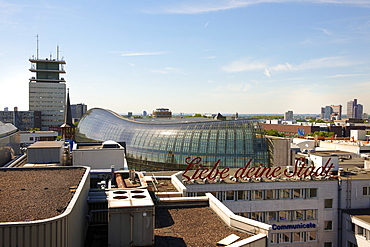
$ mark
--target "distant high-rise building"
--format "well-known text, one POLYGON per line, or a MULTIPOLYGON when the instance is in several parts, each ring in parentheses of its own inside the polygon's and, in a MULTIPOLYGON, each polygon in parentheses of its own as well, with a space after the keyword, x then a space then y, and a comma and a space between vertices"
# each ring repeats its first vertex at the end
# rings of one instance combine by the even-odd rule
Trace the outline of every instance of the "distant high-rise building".
POLYGON ((362 119, 363 111, 363 105, 361 104, 357 104, 357 106, 355 108, 355 118, 362 119))
POLYGON ((60 74, 65 72, 63 67, 66 63, 63 59, 59 60, 59 47, 57 53, 57 57, 55 60, 50 54, 50 58, 40 59, 37 52, 37 56, 30 59, 31 65, 30 71, 36 73, 36 76, 29 78, 29 111, 41 111, 42 117, 42 130, 47 130, 60 127, 64 122, 64 111, 66 99, 66 86, 64 78, 60 78, 60 74))
POLYGON ((14 111, 9 111, 7 106, 4 110, 5 111, 0 111, 0 121, 4 123, 10 123, 12 124, 20 130, 23 131, 28 131, 28 130, 36 128, 41 129, 41 112, 39 111, 18 111, 18 107, 14 107, 14 111))
POLYGON ((288 111, 284 113, 284 120, 293 120, 293 111, 288 111))
POLYGON ((128 116, 127 114, 128 117, 132 117, 133 113, 132 112, 128 112, 128 116))
POLYGON ((153 119, 154 118, 171 118, 172 116, 172 112, 167 108, 158 108, 152 112, 153 119))
POLYGON ((72 118, 78 121, 78 119, 79 119, 84 115, 87 110, 87 105, 83 104, 84 103, 80 103, 78 104, 72 104, 71 106, 71 110, 72 118))
POLYGON ((144 110, 143 112, 143 116, 147 116, 147 111, 144 110))
POLYGON ((333 113, 335 113, 336 116, 336 120, 341 120, 342 118, 342 105, 331 105, 331 106, 333 113))
POLYGON ((341 120, 342 108, 342 106, 340 105, 332 105, 330 106, 326 106, 321 108, 321 119, 326 120, 341 120))
POLYGON ((352 118, 361 119, 362 118, 363 110, 363 105, 359 104, 357 104, 357 99, 352 100, 354 101, 348 101, 347 104, 347 116, 348 118, 352 118))

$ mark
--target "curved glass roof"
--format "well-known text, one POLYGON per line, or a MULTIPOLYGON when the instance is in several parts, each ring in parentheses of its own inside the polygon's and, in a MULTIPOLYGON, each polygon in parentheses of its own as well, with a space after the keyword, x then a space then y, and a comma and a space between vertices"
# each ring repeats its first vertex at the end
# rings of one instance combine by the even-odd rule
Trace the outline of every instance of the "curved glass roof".
POLYGON ((119 142, 125 142, 126 146, 128 162, 130 168, 150 170, 182 170, 186 168, 185 158, 190 157, 201 157, 203 167, 211 167, 220 159, 219 167, 244 167, 249 160, 252 159, 251 165, 258 166, 262 164, 266 166, 270 166, 267 140, 264 136, 259 122, 251 120, 245 120, 223 121, 205 119, 204 121, 200 119, 190 120, 174 120, 172 124, 168 119, 163 122, 160 120, 141 122, 127 119, 109 110, 94 108, 88 111, 79 122, 76 133, 76 142, 87 142, 113 140, 119 142))

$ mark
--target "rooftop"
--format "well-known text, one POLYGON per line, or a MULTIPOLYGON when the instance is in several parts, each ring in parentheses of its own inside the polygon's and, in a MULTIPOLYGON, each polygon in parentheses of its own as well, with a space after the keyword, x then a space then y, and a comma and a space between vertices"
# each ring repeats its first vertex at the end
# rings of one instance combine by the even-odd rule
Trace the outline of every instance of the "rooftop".
POLYGON ((186 117, 182 118, 143 118, 132 120, 133 121, 141 123, 152 124, 168 124, 187 123, 205 122, 209 122, 211 121, 216 122, 219 120, 215 120, 211 118, 195 117, 186 117))
POLYGON ((184 208, 166 208, 156 207, 156 224, 154 232, 155 234, 155 246, 199 246, 216 246, 219 241, 232 234, 238 235, 242 240, 251 236, 251 235, 245 232, 241 232, 226 226, 216 214, 208 207, 184 208))
POLYGON ((361 220, 369 224, 370 224, 370 214, 369 216, 370 209, 368 208, 366 209, 356 209, 344 210, 344 212, 361 220))
POLYGON ((37 141, 28 147, 28 149, 39 148, 59 148, 63 146, 64 146, 64 142, 60 141, 37 141))
POLYGON ((0 175, 1 179, 0 184, 0 200, 3 204, 0 208, 0 222, 16 222, 40 220, 57 216, 63 213, 74 194, 86 170, 85 168, 72 167, 66 168, 0 168, 0 175))

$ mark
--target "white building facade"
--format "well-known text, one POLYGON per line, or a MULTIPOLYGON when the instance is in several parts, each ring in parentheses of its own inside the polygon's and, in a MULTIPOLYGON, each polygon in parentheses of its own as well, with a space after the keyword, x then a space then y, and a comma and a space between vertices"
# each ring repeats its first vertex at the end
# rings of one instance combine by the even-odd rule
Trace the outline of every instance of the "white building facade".
MULTIPOLYGON (((230 177, 220 181, 204 180, 193 180, 185 183, 187 196, 200 196, 207 192, 211 193, 234 213, 242 216, 268 224, 272 226, 268 237, 270 246, 285 246, 290 247, 307 246, 337 247, 344 246, 370 246, 370 172, 362 171, 347 172, 341 176, 319 177, 290 177, 281 177, 273 179, 265 178, 237 179, 230 177), (365 211, 365 216, 350 215, 347 210, 357 211, 360 209, 365 211)), ((183 179, 180 174, 178 178, 183 179)))

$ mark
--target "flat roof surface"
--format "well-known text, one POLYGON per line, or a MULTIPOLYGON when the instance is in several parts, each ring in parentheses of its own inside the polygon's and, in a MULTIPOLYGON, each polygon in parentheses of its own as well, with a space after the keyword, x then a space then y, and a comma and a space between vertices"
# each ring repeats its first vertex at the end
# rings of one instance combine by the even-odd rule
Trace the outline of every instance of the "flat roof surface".
POLYGON ((218 122, 221 120, 216 120, 212 118, 194 117, 186 117, 182 118, 143 118, 137 119, 131 120, 133 119, 127 119, 136 122, 142 123, 153 124, 167 124, 186 123, 205 122, 218 122))
POLYGON ((14 222, 31 221, 45 219, 57 216, 63 213, 74 194, 86 170, 85 168, 75 167, 62 168, 0 168, 0 199, 1 203, 0 212, 0 222, 14 222))
POLYGON ((368 209, 359 209, 343 210, 346 213, 367 223, 370 223, 370 208, 366 208, 368 209))
POLYGON ((155 246, 195 246, 199 247, 202 246, 207 247, 212 246, 216 246, 217 242, 232 234, 239 236, 239 240, 247 238, 253 235, 244 232, 238 231, 227 226, 209 207, 175 208, 170 208, 156 207, 156 224, 154 232, 155 236, 155 246))
POLYGON ((28 147, 28 149, 39 148, 59 148, 63 146, 64 146, 64 142, 60 141, 37 141, 28 147))

